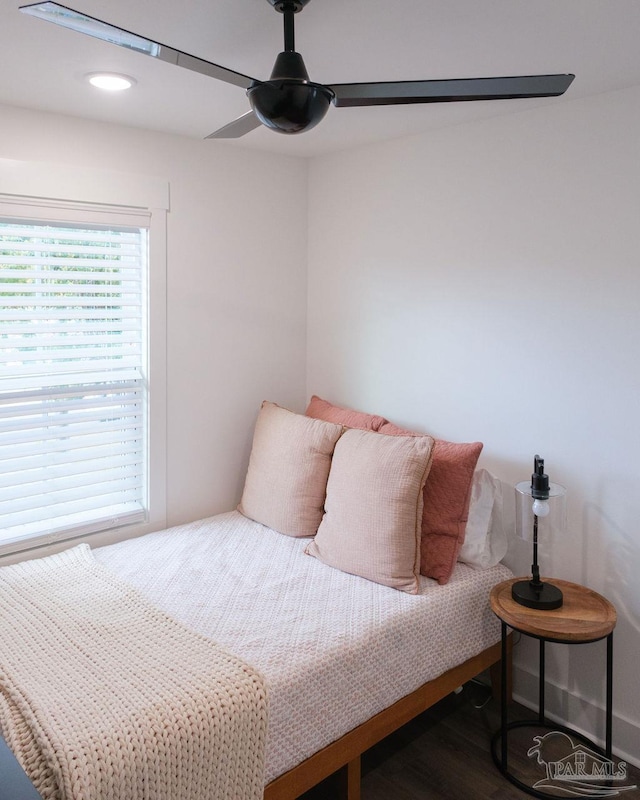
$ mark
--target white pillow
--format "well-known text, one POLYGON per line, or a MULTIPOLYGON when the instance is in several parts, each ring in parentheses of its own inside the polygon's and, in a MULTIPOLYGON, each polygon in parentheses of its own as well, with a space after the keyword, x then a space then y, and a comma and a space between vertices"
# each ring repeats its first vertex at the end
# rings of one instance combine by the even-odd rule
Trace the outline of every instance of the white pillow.
POLYGON ((465 531, 465 537, 457 560, 479 569, 486 569, 500 562, 507 552, 508 544, 503 517, 503 503, 502 482, 485 469, 479 469, 474 474, 468 519, 465 531))

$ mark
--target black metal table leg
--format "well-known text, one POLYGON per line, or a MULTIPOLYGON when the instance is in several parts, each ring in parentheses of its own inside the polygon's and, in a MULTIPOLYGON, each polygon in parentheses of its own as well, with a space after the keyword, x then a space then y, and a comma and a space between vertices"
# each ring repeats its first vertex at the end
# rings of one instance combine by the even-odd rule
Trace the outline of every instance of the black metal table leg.
POLYGON ((545 722, 545 640, 540 638, 539 643, 539 720, 541 724, 545 722))
POLYGON ((507 728, 508 719, 507 708, 507 682, 508 678, 507 649, 507 624, 503 621, 501 624, 502 628, 501 639, 501 732, 501 769, 507 771, 507 737, 508 733, 507 728))
POLYGON ((607 656, 606 701, 605 754, 608 759, 612 759, 612 717, 613 695, 613 631, 607 637, 607 656))

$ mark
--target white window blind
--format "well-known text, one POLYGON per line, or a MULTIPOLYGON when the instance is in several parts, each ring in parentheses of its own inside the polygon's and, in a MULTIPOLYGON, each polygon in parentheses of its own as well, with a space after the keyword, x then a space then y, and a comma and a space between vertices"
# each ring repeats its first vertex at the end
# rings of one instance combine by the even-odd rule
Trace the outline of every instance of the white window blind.
POLYGON ((147 229, 139 227, 37 222, 0 218, 0 544, 48 534, 55 538, 65 532, 86 532, 144 519, 146 503, 146 295, 147 229))

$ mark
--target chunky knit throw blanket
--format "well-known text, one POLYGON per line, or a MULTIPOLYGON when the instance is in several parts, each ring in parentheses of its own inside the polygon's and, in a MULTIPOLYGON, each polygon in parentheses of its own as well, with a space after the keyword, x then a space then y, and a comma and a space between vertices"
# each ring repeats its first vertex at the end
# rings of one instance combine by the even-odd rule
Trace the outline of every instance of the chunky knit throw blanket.
POLYGON ((268 699, 263 678, 253 668, 158 610, 132 588, 95 562, 88 545, 80 545, 57 555, 0 568, 0 730, 45 800, 249 800, 262 797, 268 699))

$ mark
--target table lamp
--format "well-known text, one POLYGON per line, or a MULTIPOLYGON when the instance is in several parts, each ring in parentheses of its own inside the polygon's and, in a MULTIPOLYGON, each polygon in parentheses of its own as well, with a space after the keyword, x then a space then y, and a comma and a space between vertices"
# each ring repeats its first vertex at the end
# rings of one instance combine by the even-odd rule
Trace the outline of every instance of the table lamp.
POLYGON ((538 560, 538 537, 541 528, 560 532, 564 528, 565 514, 565 499, 566 491, 564 487, 550 482, 544 471, 544 460, 537 454, 534 458, 534 469, 530 483, 526 481, 516 484, 516 523, 519 535, 523 538, 529 539, 529 531, 533 532, 533 551, 532 576, 530 580, 517 581, 512 588, 512 597, 514 601, 529 608, 550 610, 562 607, 563 597, 561 590, 551 583, 541 581, 538 560))

